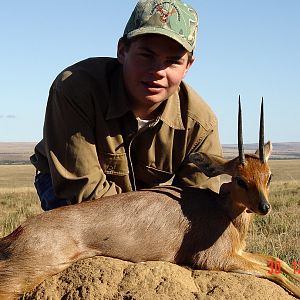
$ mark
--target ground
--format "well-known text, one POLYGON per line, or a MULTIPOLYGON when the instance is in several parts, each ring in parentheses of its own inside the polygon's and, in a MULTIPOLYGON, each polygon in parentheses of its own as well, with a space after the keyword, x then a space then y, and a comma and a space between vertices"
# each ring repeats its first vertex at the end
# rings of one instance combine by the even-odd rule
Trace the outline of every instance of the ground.
POLYGON ((276 284, 264 279, 257 278, 253 276, 240 274, 198 270, 193 270, 169 263, 162 262, 131 263, 116 259, 103 257, 96 257, 77 262, 63 272, 49 278, 41 284, 30 294, 22 299, 53 299, 75 300, 82 299, 88 300, 97 299, 150 300, 203 299, 207 300, 216 299, 221 300, 230 299, 236 299, 241 300, 246 299, 257 300, 296 299, 276 284))

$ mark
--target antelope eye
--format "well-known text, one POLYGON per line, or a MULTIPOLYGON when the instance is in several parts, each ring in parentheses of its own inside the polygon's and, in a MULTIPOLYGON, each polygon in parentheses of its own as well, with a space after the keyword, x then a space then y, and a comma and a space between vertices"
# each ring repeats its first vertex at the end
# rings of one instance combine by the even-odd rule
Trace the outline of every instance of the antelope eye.
POLYGON ((248 189, 248 187, 245 181, 242 179, 238 177, 237 176, 236 181, 238 185, 238 186, 247 191, 248 189))
POLYGON ((269 186, 271 182, 272 178, 272 173, 269 177, 267 184, 267 186, 269 186))

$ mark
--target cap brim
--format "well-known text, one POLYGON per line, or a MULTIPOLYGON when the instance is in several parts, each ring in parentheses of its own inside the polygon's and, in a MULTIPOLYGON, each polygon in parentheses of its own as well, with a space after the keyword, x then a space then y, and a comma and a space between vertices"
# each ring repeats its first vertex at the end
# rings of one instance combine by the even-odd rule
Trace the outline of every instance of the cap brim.
POLYGON ((163 28, 151 27, 142 27, 138 29, 132 31, 127 34, 127 38, 129 38, 129 39, 140 35, 147 34, 158 34, 163 35, 170 38, 174 40, 184 47, 187 51, 192 52, 194 49, 194 47, 183 38, 179 38, 181 37, 176 33, 168 29, 163 28))

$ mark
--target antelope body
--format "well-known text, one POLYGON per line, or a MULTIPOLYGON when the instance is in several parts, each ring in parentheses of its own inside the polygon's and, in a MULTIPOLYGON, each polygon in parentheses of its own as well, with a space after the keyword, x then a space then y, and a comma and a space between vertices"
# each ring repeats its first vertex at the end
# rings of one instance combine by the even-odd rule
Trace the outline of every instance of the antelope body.
MULTIPOLYGON (((282 274, 269 274, 268 262, 280 260, 274 257, 244 252, 245 240, 253 213, 264 215, 270 211, 271 207, 268 201, 269 186, 271 173, 267 161, 271 152, 271 144, 267 142, 259 152, 261 156, 240 154, 239 158, 227 161, 222 158, 199 153, 190 155, 190 160, 195 164, 208 176, 215 176, 221 174, 228 174, 232 176, 232 182, 224 185, 226 191, 219 194, 206 190, 195 188, 161 187, 103 198, 57 209, 43 213, 28 220, 9 235, 0 240, 0 299, 13 299, 37 285, 47 277, 63 270, 79 259, 101 255, 137 262, 153 260, 167 261, 200 269, 217 270, 251 274, 274 281, 300 298, 300 289, 282 274)), ((282 271, 300 283, 300 276, 281 260, 282 271)))

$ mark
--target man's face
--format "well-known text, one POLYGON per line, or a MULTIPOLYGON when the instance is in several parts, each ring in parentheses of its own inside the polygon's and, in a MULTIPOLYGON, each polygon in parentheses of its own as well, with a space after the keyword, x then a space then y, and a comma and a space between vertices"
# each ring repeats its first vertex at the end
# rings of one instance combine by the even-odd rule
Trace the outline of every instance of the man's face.
POLYGON ((164 101, 177 90, 179 85, 193 62, 188 61, 188 52, 180 44, 170 38, 155 34, 148 34, 138 38, 133 41, 127 50, 123 43, 119 43, 118 50, 118 60, 123 66, 123 76, 126 89, 130 99, 133 112, 139 117, 146 118, 164 101))

